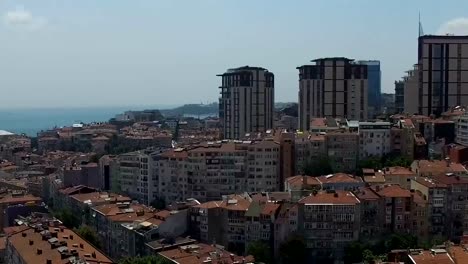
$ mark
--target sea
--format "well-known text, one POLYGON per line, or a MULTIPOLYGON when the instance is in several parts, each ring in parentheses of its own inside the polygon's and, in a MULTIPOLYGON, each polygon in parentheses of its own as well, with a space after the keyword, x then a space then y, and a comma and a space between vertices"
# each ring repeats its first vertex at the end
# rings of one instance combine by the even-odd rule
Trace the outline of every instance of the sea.
POLYGON ((69 126, 81 122, 86 123, 107 121, 116 115, 124 112, 130 110, 159 109, 169 109, 177 106, 162 105, 158 106, 139 106, 131 107, 127 106, 123 107, 99 107, 77 108, 52 108, 30 109, 0 109, 0 130, 5 130, 17 134, 25 134, 29 136, 37 136, 38 132, 56 127, 69 126))

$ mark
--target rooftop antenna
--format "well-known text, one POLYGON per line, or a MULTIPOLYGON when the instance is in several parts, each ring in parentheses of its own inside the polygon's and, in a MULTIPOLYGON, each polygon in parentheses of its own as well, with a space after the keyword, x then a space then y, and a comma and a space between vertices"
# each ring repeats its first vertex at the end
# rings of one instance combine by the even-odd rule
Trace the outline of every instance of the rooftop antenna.
POLYGON ((419 37, 423 36, 424 34, 422 25, 421 20, 421 16, 419 11, 418 18, 418 23, 419 27, 418 31, 419 37))

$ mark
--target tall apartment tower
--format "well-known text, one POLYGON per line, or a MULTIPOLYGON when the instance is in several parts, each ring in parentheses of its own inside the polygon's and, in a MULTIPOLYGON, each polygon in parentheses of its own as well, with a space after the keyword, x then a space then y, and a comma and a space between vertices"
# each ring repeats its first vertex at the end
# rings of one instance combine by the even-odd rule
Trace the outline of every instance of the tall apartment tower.
POLYGON ((368 74, 367 72, 368 82, 368 118, 371 119, 375 118, 381 111, 381 72, 380 61, 376 60, 361 60, 356 62, 359 64, 367 65, 368 74))
POLYGON ((441 36, 425 35, 419 37, 418 44, 418 64, 419 74, 418 97, 418 113, 425 115, 438 115, 452 107, 459 105, 468 105, 468 36, 459 36, 447 35, 441 36))
POLYGON ((365 120, 368 116, 368 66, 365 64, 359 64, 355 63, 350 59, 342 57, 336 57, 332 58, 323 58, 314 60, 315 65, 306 65, 298 67, 299 73, 299 130, 304 131, 309 130, 311 118, 318 117, 341 117, 354 120, 365 120))
POLYGON ((219 115, 223 128, 223 134, 225 139, 238 139, 250 132, 264 132, 269 129, 273 129, 274 95, 274 74, 263 68, 245 66, 237 68, 230 69, 223 74, 217 75, 222 77, 221 94, 219 105, 219 115))

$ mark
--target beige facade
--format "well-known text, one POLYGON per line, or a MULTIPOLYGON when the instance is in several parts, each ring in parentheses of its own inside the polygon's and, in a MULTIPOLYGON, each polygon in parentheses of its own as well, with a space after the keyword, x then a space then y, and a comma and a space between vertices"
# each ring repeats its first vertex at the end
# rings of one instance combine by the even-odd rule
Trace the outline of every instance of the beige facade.
POLYGON ((273 141, 264 140, 253 142, 247 141, 241 142, 234 142, 216 143, 195 148, 188 151, 187 167, 188 187, 189 196, 197 199, 201 201, 206 201, 219 199, 224 195, 248 191, 252 192, 269 191, 276 191, 280 189, 281 182, 280 173, 280 145, 273 141))
POLYGON ((324 58, 315 60, 316 65, 306 65, 298 67, 299 73, 299 129, 303 131, 309 130, 311 118, 318 117, 342 117, 354 120, 363 120, 367 119, 368 103, 368 86, 367 65, 353 63, 353 60, 345 58, 324 58))
POLYGON ((334 171, 347 172, 354 172, 356 169, 359 156, 359 135, 356 133, 342 131, 338 132, 327 133, 326 138, 327 152, 329 160, 334 171))
POLYGON ((468 60, 468 36, 436 36, 427 35, 419 37, 419 49, 418 56, 419 74, 418 97, 418 113, 428 115, 434 114, 439 115, 443 112, 447 111, 450 107, 461 105, 468 105, 468 94, 464 91, 468 90, 468 60))
POLYGON ((418 113, 418 106, 416 102, 418 95, 418 82, 419 74, 418 67, 416 64, 413 69, 408 71, 407 70, 407 74, 404 78, 403 76, 404 88, 404 101, 403 99, 404 105, 404 109, 403 107, 404 112, 410 114, 414 114, 418 113))
POLYGON ((221 93, 219 111, 220 120, 221 120, 224 138, 229 139, 238 139, 250 132, 264 132, 273 128, 274 96, 274 74, 263 68, 246 66, 228 70, 225 74, 217 75, 222 77, 221 93))

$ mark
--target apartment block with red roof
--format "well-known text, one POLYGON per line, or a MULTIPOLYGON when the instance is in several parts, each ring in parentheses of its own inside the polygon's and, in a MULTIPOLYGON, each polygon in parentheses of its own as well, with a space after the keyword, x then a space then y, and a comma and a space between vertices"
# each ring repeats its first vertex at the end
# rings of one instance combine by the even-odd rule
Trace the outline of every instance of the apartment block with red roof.
POLYGON ((384 210, 384 216, 383 227, 385 232, 392 233, 409 233, 411 230, 411 213, 412 199, 411 192, 408 190, 403 188, 398 185, 389 185, 382 188, 377 188, 377 194, 382 197, 383 206, 384 210))
POLYGON ((362 187, 354 193, 361 202, 360 211, 361 209, 360 216, 360 238, 363 239, 370 240, 374 239, 380 235, 383 231, 382 227, 383 219, 383 209, 381 205, 381 196, 377 194, 377 192, 369 187, 362 187))
POLYGON ((428 212, 427 219, 429 227, 429 232, 430 236, 440 236, 445 237, 447 234, 447 208, 448 186, 445 184, 430 178, 420 177, 411 180, 411 188, 420 193, 425 201, 427 201, 428 207, 428 212))
POLYGON ((360 210, 361 202, 352 192, 339 190, 337 191, 319 192, 315 194, 305 197, 299 201, 299 218, 301 223, 299 225, 299 232, 304 235, 311 263, 321 263, 320 261, 338 260, 343 258, 345 248, 350 242, 358 240, 360 227, 360 210))
POLYGON ((356 177, 352 175, 343 173, 336 173, 334 174, 326 175, 318 177, 317 176, 317 180, 322 184, 322 189, 327 190, 338 190, 353 191, 365 186, 365 184, 361 177, 356 177))
POLYGON ((407 168, 399 166, 395 166, 393 167, 387 167, 383 169, 386 184, 397 184, 401 186, 403 188, 408 190, 411 189, 411 179, 414 179, 417 175, 416 173, 407 168))
POLYGON ((254 256, 242 256, 236 255, 224 249, 224 247, 214 244, 207 244, 199 243, 197 244, 193 244, 181 246, 177 248, 173 249, 164 250, 158 253, 161 256, 172 263, 177 264, 205 264, 209 263, 214 264, 251 264, 255 263, 254 256))
POLYGON ((245 233, 245 241, 246 251, 250 243, 258 241, 263 241, 271 247, 269 248, 273 248, 274 244, 274 224, 280 208, 281 204, 276 202, 264 202, 256 200, 253 200, 250 205, 245 215, 246 220, 245 225, 246 226, 245 233))
POLYGON ((112 264, 114 262, 96 248, 83 239, 73 231, 59 225, 54 225, 55 222, 45 221, 47 222, 36 222, 16 232, 8 233, 6 241, 6 253, 5 257, 6 263, 13 264, 38 264, 69 263, 112 264))
POLYGON ((447 187, 446 205, 447 211, 445 218, 448 224, 445 228, 448 228, 448 237, 454 241, 458 241, 464 235, 468 233, 468 209, 467 205, 468 201, 468 177, 459 176, 454 174, 449 173, 435 176, 434 175, 433 179, 441 184, 445 184, 447 187))
POLYGON ((279 257, 280 249, 281 245, 286 242, 293 236, 297 234, 299 222, 298 215, 298 204, 294 203, 282 203, 280 207, 277 215, 274 221, 273 242, 273 247, 272 247, 275 257, 279 257))

